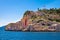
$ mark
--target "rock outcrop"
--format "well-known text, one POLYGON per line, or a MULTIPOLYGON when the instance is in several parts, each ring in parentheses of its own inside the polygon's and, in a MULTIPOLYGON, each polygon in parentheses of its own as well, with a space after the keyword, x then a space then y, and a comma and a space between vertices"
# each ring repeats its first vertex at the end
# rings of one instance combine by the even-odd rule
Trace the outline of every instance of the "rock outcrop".
POLYGON ((54 20, 56 18, 56 19, 59 19, 60 17, 59 15, 55 15, 55 14, 52 15, 52 14, 46 14, 46 13, 40 11, 33 12, 33 11, 27 11, 24 14, 23 18, 21 19, 22 20, 15 23, 10 23, 10 24, 6 25, 5 30, 8 30, 9 31, 10 30, 10 31, 60 31, 60 22, 57 22, 54 20), (57 17, 58 17, 58 18, 57 17))

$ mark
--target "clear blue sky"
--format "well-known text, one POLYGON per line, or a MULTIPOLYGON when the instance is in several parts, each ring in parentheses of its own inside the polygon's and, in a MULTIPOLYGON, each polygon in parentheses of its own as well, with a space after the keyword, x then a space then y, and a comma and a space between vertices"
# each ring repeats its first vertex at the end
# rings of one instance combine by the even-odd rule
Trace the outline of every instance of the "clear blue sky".
POLYGON ((25 11, 27 10, 31 10, 36 11, 38 7, 39 8, 43 8, 44 4, 46 7, 47 8, 59 8, 60 6, 60 0, 0 0, 0 26, 1 26, 5 25, 9 23, 18 21, 22 18, 25 11))

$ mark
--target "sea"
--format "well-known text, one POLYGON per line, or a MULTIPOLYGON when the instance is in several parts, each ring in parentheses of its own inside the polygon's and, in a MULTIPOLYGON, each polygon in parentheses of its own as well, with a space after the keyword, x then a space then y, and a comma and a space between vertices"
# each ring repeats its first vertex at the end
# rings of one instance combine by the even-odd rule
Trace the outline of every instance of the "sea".
POLYGON ((17 31, 19 32, 15 31, 5 31, 4 26, 2 27, 0 27, 0 40, 60 40, 60 32, 23 32, 17 31))

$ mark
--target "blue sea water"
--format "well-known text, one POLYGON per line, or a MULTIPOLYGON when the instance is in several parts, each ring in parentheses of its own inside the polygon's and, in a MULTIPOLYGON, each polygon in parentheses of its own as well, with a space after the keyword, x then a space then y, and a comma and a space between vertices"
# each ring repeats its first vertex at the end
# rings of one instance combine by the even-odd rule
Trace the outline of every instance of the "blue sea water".
POLYGON ((5 31, 3 27, 1 28, 0 29, 0 40, 60 40, 60 32, 17 32, 9 31, 5 31))

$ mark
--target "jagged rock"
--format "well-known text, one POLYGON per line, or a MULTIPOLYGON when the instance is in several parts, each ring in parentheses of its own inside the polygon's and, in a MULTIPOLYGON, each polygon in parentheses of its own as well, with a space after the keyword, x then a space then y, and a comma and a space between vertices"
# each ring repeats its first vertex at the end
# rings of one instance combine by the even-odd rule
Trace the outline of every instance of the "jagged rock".
MULTIPOLYGON (((59 22, 56 22, 54 18, 55 18, 60 17, 60 16, 50 14, 50 15, 43 12, 37 11, 36 12, 30 11, 26 11, 22 19, 20 19, 22 20, 15 23, 11 23, 7 25, 6 24, 5 30, 10 30, 14 31, 12 30, 16 31, 20 30, 21 31, 60 31, 59 28, 60 30, 60 26, 59 22), (56 17, 56 16, 57 16, 58 17, 56 17), (52 22, 52 20, 53 20, 53 21, 52 22), (55 21, 55 22, 54 23, 54 21, 55 21)), ((58 19, 59 19, 60 18, 58 18, 58 19)))

